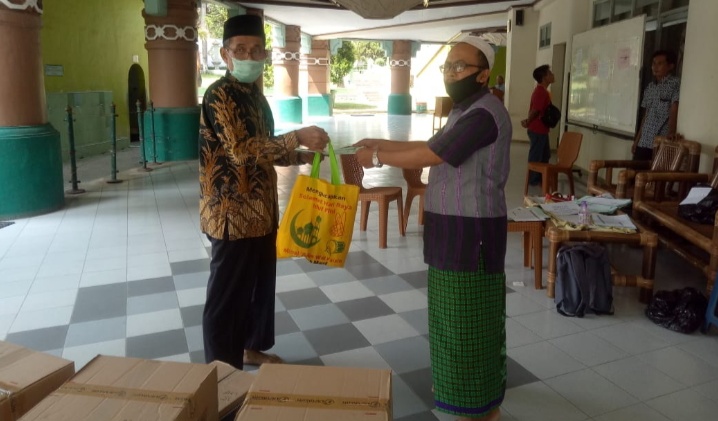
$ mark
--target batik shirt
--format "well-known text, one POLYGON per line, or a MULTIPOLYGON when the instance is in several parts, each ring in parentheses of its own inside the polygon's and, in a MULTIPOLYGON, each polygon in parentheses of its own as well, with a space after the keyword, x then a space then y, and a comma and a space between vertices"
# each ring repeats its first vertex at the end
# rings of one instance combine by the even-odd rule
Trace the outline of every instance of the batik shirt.
POLYGON ((293 165, 302 163, 297 149, 298 141, 293 131, 283 136, 274 136, 273 116, 266 99, 254 83, 242 83, 227 74, 209 87, 205 93, 201 111, 199 146, 200 212, 200 229, 212 238, 232 240, 265 236, 277 230, 278 218, 277 176, 273 165, 293 165))
POLYGON ((653 81, 645 89, 641 107, 645 109, 646 114, 639 141, 638 147, 645 148, 652 148, 655 136, 664 136, 668 135, 670 110, 672 104, 679 101, 680 83, 680 79, 675 76, 669 75, 659 82, 653 81))
POLYGON ((465 271, 479 271, 482 259, 486 273, 503 273, 506 248, 507 226, 506 202, 504 189, 510 169, 510 144, 512 136, 512 128, 509 114, 500 100, 485 88, 453 107, 443 128, 429 140, 429 148, 445 162, 431 168, 425 198, 424 257, 427 264, 442 270, 465 271))

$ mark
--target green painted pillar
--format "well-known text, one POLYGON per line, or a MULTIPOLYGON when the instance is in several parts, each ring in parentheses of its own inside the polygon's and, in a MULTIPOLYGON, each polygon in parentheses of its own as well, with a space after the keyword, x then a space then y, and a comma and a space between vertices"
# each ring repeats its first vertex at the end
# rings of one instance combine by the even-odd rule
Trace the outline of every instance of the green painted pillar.
POLYGON ((392 48, 389 61, 391 72, 391 92, 388 98, 387 111, 389 115, 411 115, 412 111, 412 98, 410 92, 412 45, 411 41, 403 40, 396 40, 392 42, 392 48))
POLYGON ((149 109, 144 112, 144 128, 143 132, 146 158, 149 163, 154 161, 161 162, 189 160, 197 159, 199 155, 199 129, 200 107, 188 107, 184 108, 154 108, 154 136, 153 131, 152 114, 149 109))
POLYGON ((274 114, 274 118, 277 123, 302 123, 302 99, 299 97, 283 97, 281 98, 274 98, 272 102, 274 105, 273 110, 274 114))
POLYGON ((323 94, 321 95, 310 95, 308 98, 308 116, 333 116, 332 101, 331 94, 323 94))
POLYGON ((390 94, 388 98, 388 115, 411 115, 412 111, 412 96, 409 94, 390 94))
POLYGON ((60 135, 49 123, 35 126, 0 127, 0 188, 0 219, 30 216, 50 212, 58 209, 64 206, 63 175, 60 135))

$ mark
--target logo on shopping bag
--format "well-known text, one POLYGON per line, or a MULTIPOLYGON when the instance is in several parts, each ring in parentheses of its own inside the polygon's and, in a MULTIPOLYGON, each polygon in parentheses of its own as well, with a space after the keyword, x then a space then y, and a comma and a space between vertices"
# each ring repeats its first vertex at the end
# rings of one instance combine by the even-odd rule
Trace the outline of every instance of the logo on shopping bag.
POLYGON ((319 243, 320 239, 318 235, 319 229, 319 225, 321 222, 321 217, 317 216, 315 219, 316 225, 311 222, 309 222, 303 225, 297 225, 297 217, 304 211, 301 210, 295 214, 290 224, 290 235, 295 244, 303 248, 310 248, 319 243))
POLYGON ((330 240, 329 242, 328 240, 326 247, 325 252, 330 255, 333 254, 338 254, 343 253, 346 247, 346 243, 344 241, 330 240))

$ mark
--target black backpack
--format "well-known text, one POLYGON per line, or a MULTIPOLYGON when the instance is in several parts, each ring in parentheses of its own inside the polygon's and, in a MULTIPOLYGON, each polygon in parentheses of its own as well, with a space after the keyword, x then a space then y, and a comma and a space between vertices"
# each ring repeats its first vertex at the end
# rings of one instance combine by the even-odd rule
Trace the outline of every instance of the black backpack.
POLYGON ((557 274, 555 292, 555 301, 558 312, 564 316, 573 317, 583 317, 588 310, 598 314, 614 314, 613 304, 611 270, 605 247, 595 243, 577 243, 572 245, 565 245, 560 248, 556 258, 557 274))
POLYGON ((554 128, 559 122, 561 117, 561 113, 559 109, 551 103, 546 109, 541 117, 543 124, 550 128, 554 128))

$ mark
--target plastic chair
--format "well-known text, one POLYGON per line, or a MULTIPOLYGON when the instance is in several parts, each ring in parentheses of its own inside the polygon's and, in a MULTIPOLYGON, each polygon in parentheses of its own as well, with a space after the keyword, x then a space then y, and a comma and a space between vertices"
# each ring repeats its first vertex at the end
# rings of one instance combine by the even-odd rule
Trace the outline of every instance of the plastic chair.
POLYGON ((557 189, 557 177, 559 173, 563 173, 568 177, 571 196, 575 194, 572 167, 577 158, 579 153, 583 135, 576 132, 564 132, 558 147, 556 164, 535 162, 529 162, 526 174, 524 195, 528 194, 529 176, 531 171, 539 172, 542 176, 542 195, 549 194, 557 189))
POLYGON ((718 312, 718 275, 717 275, 713 285, 712 291, 709 300, 705 316, 705 320, 701 330, 704 334, 708 332, 711 324, 718 326, 718 315, 715 314, 718 312))
POLYGON ((413 199, 417 196, 419 197, 419 215, 418 220, 420 225, 424 225, 424 217, 423 213, 424 207, 424 196, 427 185, 422 182, 421 177, 423 169, 403 169, 402 172, 404 178, 407 183, 407 190, 404 208, 403 221, 405 231, 408 224, 408 220, 413 199))
POLYGON ((361 208, 360 231, 366 231, 370 206, 372 201, 376 201, 379 205, 379 248, 387 248, 387 236, 388 214, 389 204, 393 201, 397 201, 399 224, 399 231, 401 236, 405 236, 402 197, 402 188, 394 186, 366 188, 363 185, 364 170, 357 160, 355 155, 351 154, 340 155, 342 164, 342 170, 345 183, 360 186, 359 200, 361 204, 361 208))

